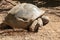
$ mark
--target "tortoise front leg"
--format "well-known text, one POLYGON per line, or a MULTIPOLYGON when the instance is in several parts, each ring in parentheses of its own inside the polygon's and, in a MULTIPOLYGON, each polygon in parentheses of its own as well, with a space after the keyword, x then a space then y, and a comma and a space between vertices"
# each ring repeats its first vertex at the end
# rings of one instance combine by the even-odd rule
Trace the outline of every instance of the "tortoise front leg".
POLYGON ((43 22, 42 22, 41 18, 39 18, 33 22, 29 29, 30 31, 34 32, 38 32, 39 27, 43 26, 43 22))

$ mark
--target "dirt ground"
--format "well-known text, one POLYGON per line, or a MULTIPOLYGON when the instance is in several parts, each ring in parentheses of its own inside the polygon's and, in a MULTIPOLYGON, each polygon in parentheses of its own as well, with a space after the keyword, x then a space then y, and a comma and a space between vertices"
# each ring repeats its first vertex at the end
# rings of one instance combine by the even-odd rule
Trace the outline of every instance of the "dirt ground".
MULTIPOLYGON (((46 14, 44 14, 50 18, 50 22, 46 25, 42 27, 40 27, 38 32, 36 33, 24 31, 22 32, 12 32, 4 33, 0 33, 0 40, 60 40, 60 6, 55 6, 57 7, 43 7, 40 9, 47 10, 46 14)), ((11 7, 10 6, 14 7, 11 5, 5 9, 3 6, 8 5, 10 4, 6 4, 0 7, 0 15, 7 12, 9 9, 7 9, 11 7), (3 7, 3 11, 2 9, 3 7)), ((0 20, 1 22, 1 17, 0 20)), ((1 2, 0 4, 2 4, 1 2)), ((5 3, 6 3, 6 2, 5 1, 5 3)))

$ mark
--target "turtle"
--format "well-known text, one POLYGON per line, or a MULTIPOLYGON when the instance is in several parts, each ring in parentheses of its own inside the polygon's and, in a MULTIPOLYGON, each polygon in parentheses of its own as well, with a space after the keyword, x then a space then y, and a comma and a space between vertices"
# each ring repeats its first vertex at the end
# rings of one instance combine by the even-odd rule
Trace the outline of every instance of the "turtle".
POLYGON ((11 26, 14 30, 19 29, 24 29, 29 31, 36 32, 38 31, 39 27, 46 25, 49 21, 49 17, 45 16, 42 15, 45 14, 45 11, 32 4, 28 3, 20 3, 22 4, 18 4, 10 10, 8 11, 8 15, 5 17, 4 24, 11 26))

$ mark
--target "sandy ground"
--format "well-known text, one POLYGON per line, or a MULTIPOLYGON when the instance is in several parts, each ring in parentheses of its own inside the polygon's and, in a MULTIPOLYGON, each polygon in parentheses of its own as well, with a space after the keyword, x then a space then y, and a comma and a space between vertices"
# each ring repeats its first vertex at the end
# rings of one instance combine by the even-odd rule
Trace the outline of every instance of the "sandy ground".
MULTIPOLYGON (((57 7, 47 8, 43 8, 44 10, 48 10, 48 12, 44 15, 46 15, 50 18, 50 22, 46 25, 42 27, 40 27, 38 32, 37 33, 22 31, 24 32, 12 32, 4 33, 0 33, 0 40, 60 40, 60 7, 59 6, 57 7)), ((1 20, 1 19, 0 18, 0 20, 1 20)))

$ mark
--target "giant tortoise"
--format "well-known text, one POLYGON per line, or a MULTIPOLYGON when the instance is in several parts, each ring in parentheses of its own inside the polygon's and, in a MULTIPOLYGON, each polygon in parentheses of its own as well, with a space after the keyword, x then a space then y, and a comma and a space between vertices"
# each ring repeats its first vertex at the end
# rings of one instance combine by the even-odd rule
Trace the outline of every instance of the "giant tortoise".
POLYGON ((38 28, 45 25, 49 22, 49 18, 47 16, 43 16, 43 15, 45 12, 45 11, 40 9, 36 6, 32 4, 26 3, 21 3, 23 4, 19 4, 14 7, 9 11, 7 16, 5 17, 4 24, 11 26, 14 30, 17 29, 24 29, 34 32, 38 31, 38 28))

